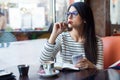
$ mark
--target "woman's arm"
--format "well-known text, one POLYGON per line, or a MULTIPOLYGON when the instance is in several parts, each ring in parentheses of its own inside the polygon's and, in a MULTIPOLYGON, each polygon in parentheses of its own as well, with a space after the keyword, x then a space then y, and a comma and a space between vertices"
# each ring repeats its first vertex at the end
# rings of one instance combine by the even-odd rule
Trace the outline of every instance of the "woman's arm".
POLYGON ((55 59, 56 55, 60 49, 61 42, 60 41, 61 35, 59 36, 58 37, 55 42, 55 44, 52 44, 47 41, 44 46, 42 50, 41 49, 40 58, 40 63, 42 63, 44 61, 48 61, 52 60, 53 61, 55 59))
POLYGON ((55 23, 53 27, 53 29, 51 35, 49 39, 44 46, 43 50, 41 51, 40 58, 40 62, 51 60, 54 60, 57 52, 60 50, 61 40, 61 35, 60 35, 66 28, 65 24, 63 22, 59 23, 60 22, 56 23, 55 23))

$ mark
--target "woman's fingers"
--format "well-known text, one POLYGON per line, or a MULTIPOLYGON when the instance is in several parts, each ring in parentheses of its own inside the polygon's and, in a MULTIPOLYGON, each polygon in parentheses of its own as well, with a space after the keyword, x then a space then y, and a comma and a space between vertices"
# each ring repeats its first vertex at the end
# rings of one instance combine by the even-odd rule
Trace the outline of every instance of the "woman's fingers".
POLYGON ((81 59, 77 62, 79 63, 83 62, 87 62, 87 59, 85 58, 81 59))
POLYGON ((65 28, 66 30, 66 27, 64 23, 62 22, 58 22, 60 23, 55 23, 55 27, 58 29, 64 30, 65 28))
MULTIPOLYGON (((82 62, 82 65, 85 65, 81 67, 88 68, 96 68, 96 66, 91 62, 87 59, 85 58, 86 59, 82 59, 78 62, 79 66, 82 62)), ((78 65, 77 67, 79 67, 78 65)))
POLYGON ((76 67, 80 68, 81 69, 87 69, 89 66, 88 60, 85 58, 80 60, 79 60, 77 64, 76 63, 76 67))
POLYGON ((76 67, 80 68, 81 69, 87 69, 88 68, 88 64, 86 63, 79 63, 75 65, 77 66, 76 67))

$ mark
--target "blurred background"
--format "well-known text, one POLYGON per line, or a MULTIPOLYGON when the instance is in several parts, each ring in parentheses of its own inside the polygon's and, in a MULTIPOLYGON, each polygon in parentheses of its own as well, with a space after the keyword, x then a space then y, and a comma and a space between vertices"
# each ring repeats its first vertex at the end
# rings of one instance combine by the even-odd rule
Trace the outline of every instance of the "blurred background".
POLYGON ((2 18, 0 18, 0 25, 3 24, 5 24, 0 27, 0 31, 3 33, 4 32, 8 32, 12 33, 13 37, 14 35, 17 41, 25 40, 28 40, 40 38, 49 38, 50 32, 51 34, 53 24, 58 21, 64 21, 66 20, 66 16, 65 14, 69 5, 74 2, 84 2, 88 4, 92 8, 94 16, 96 28, 96 35, 101 36, 99 37, 105 36, 109 36, 113 35, 117 33, 118 35, 120 32, 120 13, 119 15, 120 10, 119 6, 120 0, 101 0, 97 2, 96 0, 0 0, 0 15, 4 15, 4 21, 2 24, 2 18))

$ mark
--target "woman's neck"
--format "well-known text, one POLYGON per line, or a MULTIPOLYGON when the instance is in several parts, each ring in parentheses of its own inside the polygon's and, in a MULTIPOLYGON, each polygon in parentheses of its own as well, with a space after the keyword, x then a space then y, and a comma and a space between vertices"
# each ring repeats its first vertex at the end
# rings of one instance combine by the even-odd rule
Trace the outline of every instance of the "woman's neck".
POLYGON ((77 42, 82 42, 83 40, 83 38, 81 36, 79 31, 74 29, 73 30, 69 32, 73 40, 75 40, 77 42))

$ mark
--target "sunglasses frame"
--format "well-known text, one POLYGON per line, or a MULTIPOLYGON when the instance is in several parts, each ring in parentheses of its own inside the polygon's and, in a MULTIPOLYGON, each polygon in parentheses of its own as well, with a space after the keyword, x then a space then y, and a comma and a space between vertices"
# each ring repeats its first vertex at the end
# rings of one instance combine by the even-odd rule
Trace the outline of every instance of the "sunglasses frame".
POLYGON ((74 11, 72 12, 68 12, 66 13, 67 17, 71 15, 75 17, 76 16, 79 14, 78 11, 74 11))

